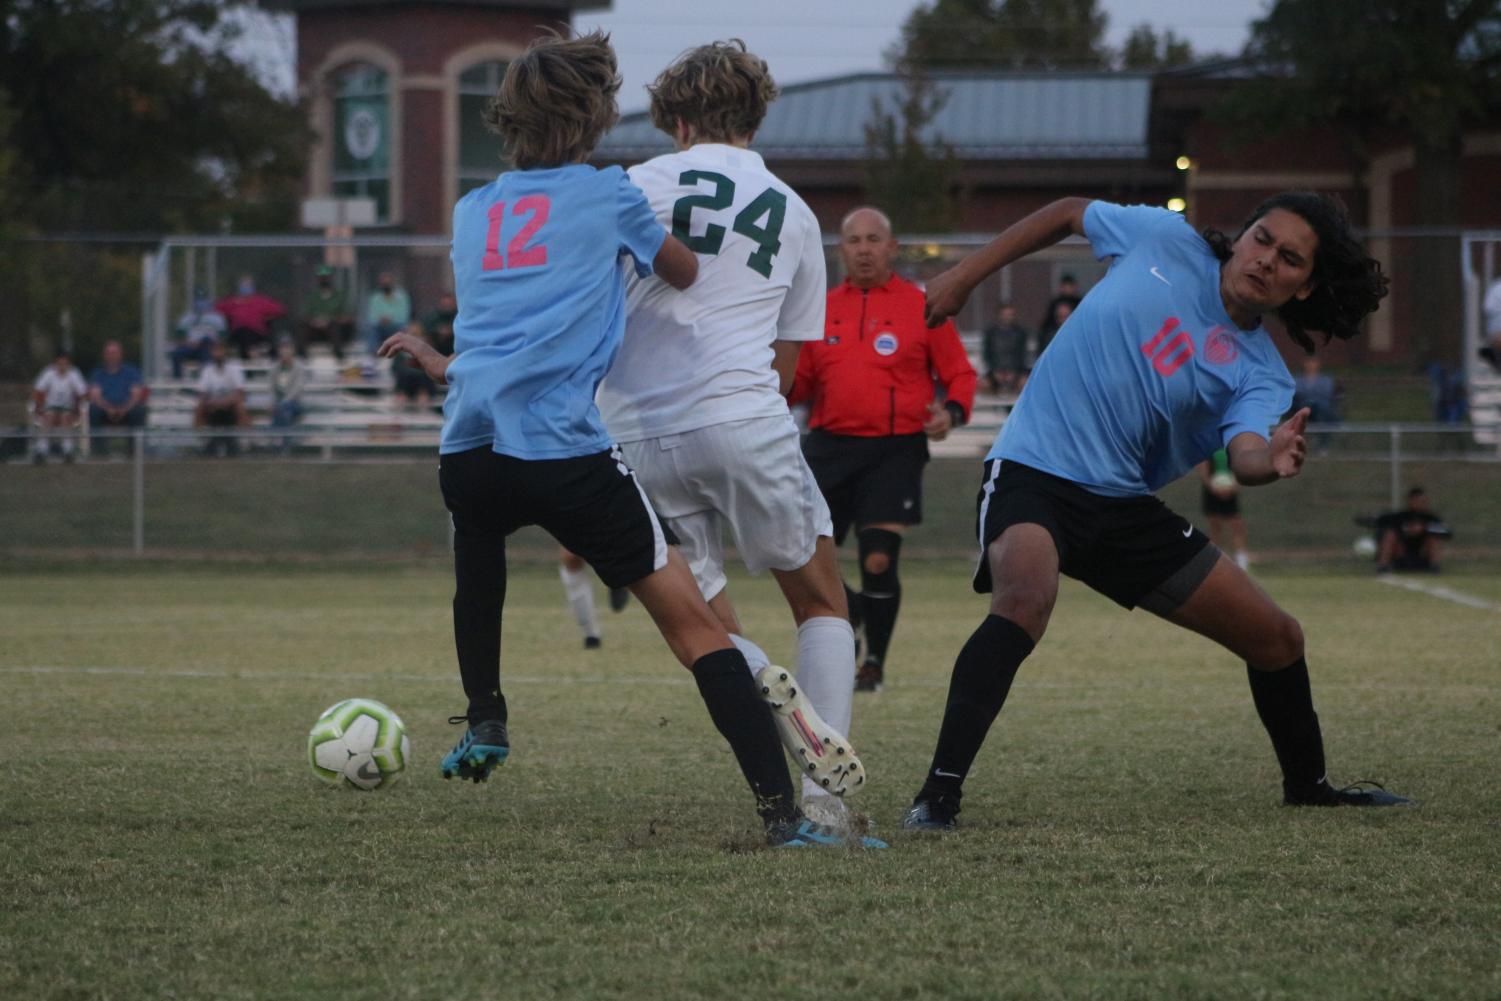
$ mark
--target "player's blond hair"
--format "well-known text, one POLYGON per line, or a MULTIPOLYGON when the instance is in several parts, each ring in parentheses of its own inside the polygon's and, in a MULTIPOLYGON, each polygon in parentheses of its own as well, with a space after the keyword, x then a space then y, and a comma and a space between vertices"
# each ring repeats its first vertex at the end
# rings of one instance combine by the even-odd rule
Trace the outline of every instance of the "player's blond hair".
POLYGON ((484 114, 485 125, 504 140, 510 160, 521 169, 559 166, 584 160, 618 118, 616 95, 622 83, 608 35, 598 30, 572 39, 551 32, 532 41, 522 56, 511 62, 496 95, 489 101, 484 114))
POLYGON ((730 142, 750 137, 760 126, 769 105, 780 93, 764 60, 748 52, 742 39, 709 43, 687 51, 665 69, 647 89, 651 96, 650 114, 655 127, 674 136, 678 118, 687 124, 695 141, 730 142))

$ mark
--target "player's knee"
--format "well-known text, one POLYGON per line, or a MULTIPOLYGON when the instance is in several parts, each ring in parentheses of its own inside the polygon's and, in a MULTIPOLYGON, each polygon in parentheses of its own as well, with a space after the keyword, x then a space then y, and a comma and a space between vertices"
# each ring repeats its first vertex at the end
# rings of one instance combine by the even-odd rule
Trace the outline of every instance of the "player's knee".
POLYGON ((999 590, 993 595, 991 612, 1010 620, 1031 635, 1035 641, 1039 639, 1045 631, 1053 606, 1053 599, 1050 593, 1040 588, 1021 586, 1016 586, 999 590))
POLYGON ((862 592, 875 595, 894 595, 900 592, 897 567, 902 538, 900 534, 885 529, 867 528, 859 532, 858 545, 862 576, 862 592))
POLYGON ((1272 669, 1279 669, 1293 664, 1303 657, 1305 652, 1303 631, 1297 619, 1287 613, 1281 613, 1275 627, 1267 632, 1265 644, 1266 648, 1260 660, 1272 669))

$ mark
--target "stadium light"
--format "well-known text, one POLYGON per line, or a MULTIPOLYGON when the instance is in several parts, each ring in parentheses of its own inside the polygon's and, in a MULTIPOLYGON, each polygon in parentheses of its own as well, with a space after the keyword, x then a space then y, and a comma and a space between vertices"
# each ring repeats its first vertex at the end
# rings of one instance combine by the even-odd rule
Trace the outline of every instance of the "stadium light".
POLYGON ((1192 165, 1191 159, 1185 155, 1180 155, 1175 162, 1176 168, 1181 171, 1186 171, 1190 169, 1192 165))
POLYGON ((1183 213, 1186 209, 1186 200, 1180 197, 1173 197, 1168 200, 1166 204, 1168 209, 1174 212, 1183 213))

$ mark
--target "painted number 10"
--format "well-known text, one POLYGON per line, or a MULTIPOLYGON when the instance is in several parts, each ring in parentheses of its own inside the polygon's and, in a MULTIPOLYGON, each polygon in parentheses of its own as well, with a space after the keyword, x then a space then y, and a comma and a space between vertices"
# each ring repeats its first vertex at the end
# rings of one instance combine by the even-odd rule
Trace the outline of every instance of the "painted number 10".
POLYGON ((1186 330, 1181 329, 1177 318, 1168 318, 1158 332, 1149 340, 1141 345, 1141 352, 1152 360, 1152 367, 1161 376, 1170 377, 1194 355, 1193 342, 1186 330))
POLYGON ((508 242, 503 256, 499 246, 502 224, 506 214, 507 203, 499 202, 490 206, 488 212, 488 226, 481 270, 488 271, 546 266, 547 262, 547 249, 544 243, 527 246, 547 221, 550 211, 550 199, 544 195, 530 195, 518 199, 512 207, 510 215, 518 218, 526 216, 527 220, 508 242))

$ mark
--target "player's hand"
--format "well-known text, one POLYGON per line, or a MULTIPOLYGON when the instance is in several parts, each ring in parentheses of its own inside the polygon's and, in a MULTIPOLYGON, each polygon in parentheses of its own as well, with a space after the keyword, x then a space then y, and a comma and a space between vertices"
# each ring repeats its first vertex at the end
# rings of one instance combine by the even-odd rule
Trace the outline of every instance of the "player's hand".
POLYGON ((403 331, 390 336, 378 347, 376 353, 378 357, 392 358, 404 352, 411 355, 429 378, 440 384, 446 384, 446 370, 451 359, 441 354, 424 338, 418 335, 403 331))
POLYGON ((942 441, 952 428, 952 418, 946 407, 933 401, 927 406, 927 418, 922 429, 929 439, 936 441, 942 441))
POLYGON ((1290 478, 1298 475, 1306 459, 1307 449, 1304 433, 1311 411, 1305 407, 1294 414, 1275 430, 1269 443, 1270 456, 1273 468, 1280 478, 1290 478))
POLYGON ((937 327, 962 309, 973 288, 960 273, 960 266, 956 265, 928 281, 925 288, 925 322, 929 328, 937 327))

